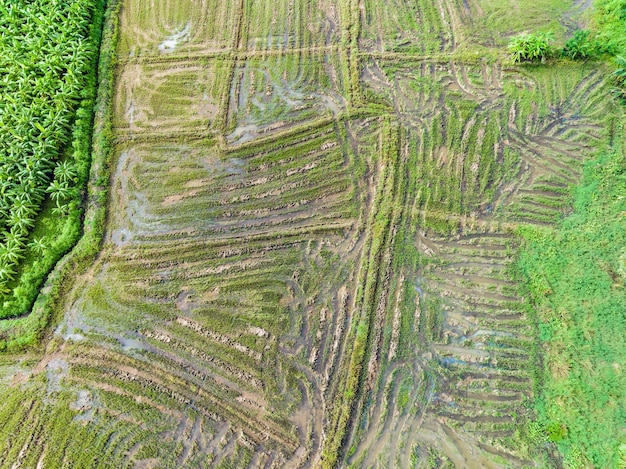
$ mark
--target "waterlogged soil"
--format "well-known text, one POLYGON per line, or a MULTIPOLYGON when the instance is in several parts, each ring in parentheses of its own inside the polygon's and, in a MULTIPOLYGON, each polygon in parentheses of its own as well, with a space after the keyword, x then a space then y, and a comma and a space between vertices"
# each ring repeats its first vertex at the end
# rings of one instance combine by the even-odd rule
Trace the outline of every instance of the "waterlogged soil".
MULTIPOLYGON (((416 14, 402 2, 340 1, 221 2, 157 0, 148 11, 141 2, 127 0, 122 9, 120 55, 115 92, 115 141, 105 238, 94 264, 72 284, 44 356, 3 367, 5 387, 41 386, 51 410, 57 405, 75 414, 73 422, 98 439, 115 467, 436 467, 531 467, 537 463, 515 438, 529 417, 526 402, 532 398, 532 342, 535 334, 528 316, 528 299, 520 294, 510 269, 520 242, 515 231, 524 226, 549 227, 567 211, 568 191, 581 177, 582 165, 602 139, 608 107, 602 72, 581 64, 534 71, 514 67, 504 60, 490 64, 463 60, 458 51, 472 49, 470 28, 488 12, 486 1, 415 2, 416 14), (72 396, 67 402, 54 397, 66 392, 72 396)), ((7 466, 29 458, 44 466, 54 448, 41 449, 34 444, 54 428, 45 413, 30 439, 16 442, 24 450, 7 466)), ((579 2, 563 18, 564 29, 577 20, 589 2, 579 2)), ((78 456, 69 450, 61 459, 70 467, 78 456)))

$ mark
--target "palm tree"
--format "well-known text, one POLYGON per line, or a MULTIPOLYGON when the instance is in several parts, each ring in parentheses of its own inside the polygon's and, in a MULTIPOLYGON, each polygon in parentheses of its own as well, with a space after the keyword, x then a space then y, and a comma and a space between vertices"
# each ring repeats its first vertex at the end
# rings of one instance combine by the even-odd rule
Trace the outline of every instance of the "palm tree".
POLYGON ((75 182, 77 175, 75 167, 71 162, 66 160, 58 164, 57 165, 54 170, 54 174, 55 178, 61 182, 68 182, 72 181, 75 182))
POLYGON ((56 206, 60 208, 61 201, 69 198, 72 194, 72 190, 69 186, 67 182, 61 182, 55 179, 50 185, 47 190, 47 191, 54 202, 55 200, 56 206))
POLYGON ((27 193, 23 193, 24 195, 18 193, 14 199, 11 212, 20 218, 24 218, 34 214, 36 208, 34 204, 31 203, 30 199, 30 195, 27 193))
POLYGON ((41 255, 43 255, 45 251, 49 248, 48 243, 45 237, 42 237, 35 239, 27 245, 34 253, 41 255))
POLYGON ((11 265, 15 265, 23 256, 21 252, 22 248, 16 244, 8 244, 8 243, 0 248, 0 258, 6 266, 11 265))
POLYGON ((10 281, 14 279, 16 274, 16 269, 11 265, 0 265, 0 289, 6 292, 7 291, 5 285, 10 281))
POLYGON ((25 243, 25 241, 21 235, 13 229, 10 229, 7 233, 6 230, 3 234, 5 239, 5 247, 10 250, 17 249, 22 249, 25 243))
POLYGON ((52 214, 56 216, 64 217, 65 216, 69 213, 70 209, 70 204, 66 203, 59 206, 54 207, 52 210, 52 214))
POLYGON ((30 228, 34 227, 34 219, 20 214, 16 212, 10 214, 7 220, 7 225, 13 230, 23 236, 27 234, 30 228))

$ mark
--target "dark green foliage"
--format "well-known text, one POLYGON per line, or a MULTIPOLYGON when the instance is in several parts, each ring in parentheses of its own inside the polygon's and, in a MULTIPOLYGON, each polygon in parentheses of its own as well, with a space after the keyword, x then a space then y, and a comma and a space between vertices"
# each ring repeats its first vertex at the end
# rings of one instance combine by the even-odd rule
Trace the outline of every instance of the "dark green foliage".
POLYGON ((95 94, 97 87, 99 95, 95 111, 100 116, 96 123, 97 130, 94 134, 92 162, 92 132, 94 99, 84 99, 77 111, 72 134, 72 152, 66 160, 68 168, 57 169, 56 176, 65 179, 74 177, 72 169, 76 171, 77 187, 84 187, 92 168, 94 181, 93 196, 96 201, 86 214, 83 227, 83 214, 78 200, 70 202, 69 216, 62 218, 51 213, 55 205, 49 199, 38 219, 38 223, 46 218, 57 218, 55 226, 43 224, 40 230, 36 225, 26 249, 24 264, 29 264, 29 258, 34 261, 28 268, 24 268, 11 296, 5 299, 0 310, 4 317, 21 316, 32 307, 32 314, 14 319, 6 319, 1 323, 0 350, 15 350, 36 343, 57 306, 62 292, 71 285, 70 276, 75 274, 95 256, 104 230, 106 188, 108 184, 107 163, 111 146, 111 103, 113 74, 114 46, 117 40, 117 26, 116 19, 120 4, 111 1, 106 16, 104 0, 100 0, 91 27, 91 41, 95 44, 99 42, 104 16, 108 17, 109 26, 104 28, 103 49, 101 53, 98 74, 100 87, 96 79, 96 69, 97 53, 93 58, 92 69, 87 77, 89 90, 82 91, 87 95, 95 94), (70 257, 60 269, 48 274, 61 257, 71 249, 85 231, 85 235, 70 257), (39 291, 46 277, 50 286, 44 294, 39 291))
POLYGON ((574 34, 572 38, 567 41, 562 51, 562 56, 572 59, 588 59, 600 55, 603 51, 602 45, 595 39, 590 39, 590 30, 577 30, 574 34))
POLYGON ((96 86, 95 69, 100 31, 100 13, 104 6, 102 2, 93 0, 70 2, 50 0, 31 2, 11 2, 10 6, 2 9, 0 24, 3 33, 0 39, 0 92, 7 97, 0 105, 0 230, 0 289, 5 296, 0 318, 23 314, 29 308, 41 282, 55 262, 77 241, 80 230, 80 207, 78 196, 87 179, 89 170, 92 109, 96 86), (29 239, 35 231, 47 231, 40 227, 41 210, 50 198, 55 202, 55 207, 50 209, 59 226, 48 230, 47 234, 55 238, 53 243, 36 243, 36 252, 29 250, 29 239), (12 300, 7 294, 13 292, 12 300))
POLYGON ((515 62, 543 62, 553 54, 553 49, 550 44, 554 38, 553 32, 539 32, 537 33, 528 33, 513 37, 510 42, 508 48, 515 62))

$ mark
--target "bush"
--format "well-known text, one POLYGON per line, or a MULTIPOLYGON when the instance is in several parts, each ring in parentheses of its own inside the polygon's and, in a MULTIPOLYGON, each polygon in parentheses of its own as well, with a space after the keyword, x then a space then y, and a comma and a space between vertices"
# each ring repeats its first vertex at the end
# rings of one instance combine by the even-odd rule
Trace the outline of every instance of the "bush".
POLYGON ((527 61, 534 62, 539 61, 543 62, 554 53, 550 44, 553 40, 553 32, 544 33, 540 32, 538 33, 529 33, 520 35, 512 38, 508 46, 508 48, 512 55, 515 62, 523 62, 527 61))
POLYGON ((572 38, 567 41, 562 51, 562 55, 571 59, 585 59, 597 55, 598 51, 597 43, 589 40, 590 31, 586 30, 577 30, 572 38))
POLYGON ((615 46, 614 42, 608 40, 600 41, 596 35, 595 39, 589 30, 577 30, 572 38, 568 40, 561 52, 562 56, 575 60, 580 59, 587 59, 597 57, 606 54, 615 54, 615 46))

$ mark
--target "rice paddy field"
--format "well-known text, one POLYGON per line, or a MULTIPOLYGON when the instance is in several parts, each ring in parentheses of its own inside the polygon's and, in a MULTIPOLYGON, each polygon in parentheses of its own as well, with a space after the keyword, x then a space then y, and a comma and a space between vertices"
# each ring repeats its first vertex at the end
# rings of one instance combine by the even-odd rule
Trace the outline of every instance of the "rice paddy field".
MULTIPOLYGON (((545 352, 541 303, 527 289, 516 265, 529 233, 550 235, 573 210, 572 194, 600 149, 621 149, 623 112, 610 92, 610 67, 603 61, 556 60, 548 65, 515 65, 505 49, 510 37, 527 30, 552 30, 560 43, 589 20, 590 2, 475 0, 121 0, 109 2, 100 67, 100 81, 83 243, 53 271, 30 315, 6 320, 0 328, 5 342, 36 326, 42 332, 37 347, 12 348, 0 356, 0 468, 270 468, 287 467, 416 468, 621 467, 616 446, 605 447, 606 461, 579 449, 563 459, 557 438, 536 423, 535 401, 542 391, 545 352)), ((623 295, 624 273, 616 267, 614 295, 623 295)), ((610 368, 620 383, 623 355, 610 368)), ((623 410, 622 393, 608 400, 623 410)))

